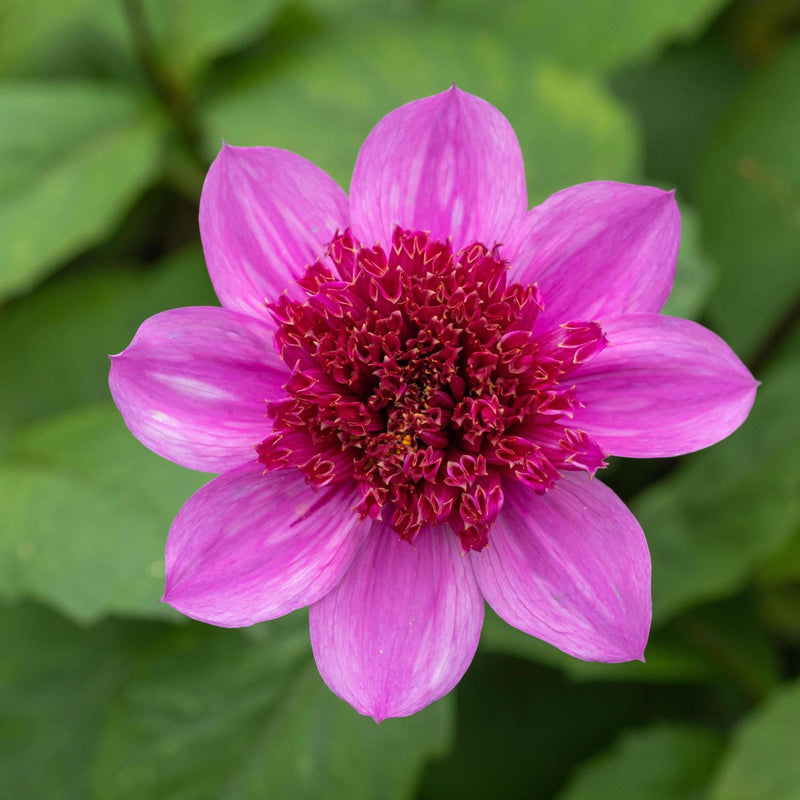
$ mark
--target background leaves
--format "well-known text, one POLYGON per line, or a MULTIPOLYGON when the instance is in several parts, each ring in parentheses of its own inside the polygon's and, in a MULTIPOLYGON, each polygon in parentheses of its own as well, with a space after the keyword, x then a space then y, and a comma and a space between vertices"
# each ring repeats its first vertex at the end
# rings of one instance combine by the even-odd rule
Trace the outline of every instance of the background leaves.
POLYGON ((711 800, 759 800, 776 797, 794 800, 800 796, 800 765, 797 760, 796 727, 797 717, 800 712, 800 684, 796 681, 772 697, 767 704, 745 720, 736 734, 730 749, 725 755, 710 794, 711 800))
POLYGON ((800 47, 796 44, 787 48, 771 65, 750 80, 726 114, 709 145, 699 178, 700 202, 707 220, 707 235, 710 252, 727 265, 711 305, 711 312, 721 331, 732 344, 748 356, 756 353, 758 345, 780 325, 800 287, 797 265, 800 254, 800 156, 796 135, 800 118, 800 47), (736 323, 747 318, 747 326, 736 323))
POLYGON ((543 0, 533 3, 378 0, 5 0, 0 9, 0 604, 0 796, 28 798, 425 798, 641 798, 645 800, 798 800, 800 636, 800 442, 796 410, 800 371, 800 104, 800 8, 794 0, 615 0, 543 0), (678 461, 615 462, 602 476, 629 502, 644 526, 654 559, 654 626, 645 664, 604 665, 576 661, 487 615, 479 654, 456 692, 416 717, 373 725, 327 691, 313 667, 304 613, 242 631, 219 630, 184 620, 161 603, 164 539, 177 509, 209 477, 180 469, 147 452, 129 435, 107 395, 107 354, 123 350, 144 318, 170 307, 215 304, 198 243, 197 208, 203 177, 221 142, 286 147, 316 161, 346 188, 359 145, 380 116, 400 104, 454 83, 491 101, 509 117, 521 140, 532 204, 568 184, 597 179, 647 182, 678 190, 684 231, 676 287, 664 312, 709 324, 731 343, 763 383, 749 422, 724 444, 678 461))
POLYGON ((600 178, 631 179, 637 170, 638 145, 632 123, 623 109, 594 78, 552 63, 540 63, 532 49, 510 50, 503 39, 488 32, 456 29, 451 25, 428 23, 401 32, 378 25, 349 28, 300 48, 278 67, 271 61, 259 59, 236 76, 231 87, 207 105, 207 123, 215 145, 221 138, 239 145, 253 145, 265 141, 299 152, 324 168, 346 188, 358 149, 374 123, 376 108, 383 114, 409 99, 438 92, 458 78, 459 88, 484 96, 491 94, 496 105, 507 114, 521 140, 532 201, 542 199, 567 184, 600 178), (367 72, 363 68, 380 52, 381 56, 367 72))
POLYGON ((527 4, 504 2, 490 6, 473 0, 465 3, 454 0, 446 0, 440 5, 451 14, 477 14, 486 27, 496 27, 509 39, 524 43, 533 50, 563 63, 582 69, 591 68, 610 69, 657 51, 660 45, 697 34, 723 4, 724 0, 680 0, 665 4, 657 0, 598 0, 588 3, 577 0, 548 0, 527 4))
POLYGON ((453 700, 446 698, 407 721, 391 720, 377 728, 373 721, 355 715, 323 685, 310 656, 306 614, 296 613, 268 627, 256 641, 194 624, 163 638, 142 654, 118 700, 111 706, 94 777, 99 792, 110 798, 172 797, 196 800, 208 798, 314 798, 323 796, 403 798, 414 788, 416 771, 426 758, 443 752, 448 744, 453 700))
POLYGON ((0 85, 0 238, 3 242, 4 263, 0 278, 0 298, 32 286, 45 274, 110 232, 113 226, 157 173, 161 122, 152 109, 148 111, 145 97, 88 83, 36 84, 23 82, 0 85))
POLYGON ((13 443, 7 461, 1 466, 0 496, 8 514, 0 541, 0 574, 5 597, 33 596, 46 601, 79 620, 87 622, 109 612, 137 613, 143 616, 175 616, 170 608, 157 602, 164 588, 163 539, 181 502, 211 477, 184 470, 153 455, 129 436, 114 407, 83 409, 22 430, 13 443))
POLYGON ((721 737, 712 731, 698 727, 674 725, 659 725, 644 729, 633 729, 621 737, 612 749, 603 753, 583 765, 564 792, 558 795, 558 800, 587 800, 591 798, 613 796, 623 800, 647 797, 651 800, 700 800, 704 797, 710 774, 716 765, 723 748, 721 737))

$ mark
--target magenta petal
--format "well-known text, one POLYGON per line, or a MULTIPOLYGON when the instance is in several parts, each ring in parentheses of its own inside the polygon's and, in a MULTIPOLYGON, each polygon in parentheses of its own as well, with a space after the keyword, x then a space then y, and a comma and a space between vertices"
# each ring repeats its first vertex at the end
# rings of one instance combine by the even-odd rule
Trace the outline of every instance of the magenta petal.
POLYGON ((310 609, 311 641, 320 674, 331 689, 360 712, 379 721, 386 718, 410 715, 451 691, 466 670, 476 651, 483 620, 484 605, 468 560, 463 557, 456 536, 447 528, 423 529, 412 546, 383 523, 373 523, 369 537, 338 587, 310 609))
POLYGON ((219 476, 195 493, 186 503, 172 524, 166 546, 167 579, 164 600, 186 616, 224 627, 240 627, 280 616, 319 600, 339 582, 369 529, 352 509, 359 498, 353 484, 345 484, 316 493, 294 469, 264 474, 260 465, 250 464, 219 476))
POLYGON ((566 474, 543 496, 518 484, 506 486, 504 507, 491 532, 488 549, 470 556, 482 593, 495 612, 512 626, 543 640, 576 657, 591 661, 618 662, 642 658, 651 622, 650 559, 645 537, 637 521, 616 495, 601 482, 584 474, 566 474))
POLYGON ((210 168, 204 185, 200 207, 200 231, 210 277, 221 303, 229 308, 262 315, 265 300, 273 301, 301 275, 304 267, 319 258, 337 230, 348 226, 348 199, 343 190, 323 171, 302 157, 284 150, 265 147, 242 148, 225 145, 210 168))
POLYGON ((112 358, 109 382, 112 395, 129 429, 146 446, 160 455, 189 468, 210 472, 220 472, 254 458, 254 447, 270 433, 271 425, 267 417, 265 400, 280 397, 289 373, 275 351, 270 327, 249 316, 217 307, 194 307, 166 311, 145 320, 127 349, 112 358))
POLYGON ((758 383, 726 343, 711 331, 691 321, 652 314, 630 314, 606 317, 600 322, 610 345, 571 375, 582 408, 576 409, 573 424, 585 430, 609 454, 633 457, 658 457, 679 455, 706 447, 729 435, 745 420, 753 403, 758 383))
POLYGON ((660 312, 671 290, 680 240, 680 216, 673 194, 651 187, 608 182, 592 182, 563 189, 532 210, 511 234, 504 256, 511 262, 510 279, 527 284, 538 283, 545 306, 537 327, 544 329, 574 319, 592 320, 609 313, 660 312))
POLYGON ((523 160, 517 139, 510 124, 500 112, 488 103, 453 86, 449 91, 409 103, 391 112, 376 125, 363 144, 356 163, 351 186, 351 213, 355 233, 366 244, 391 244, 393 226, 429 231, 434 239, 452 237, 455 250, 476 240, 490 245, 503 240, 511 226, 522 218, 528 208, 523 160))

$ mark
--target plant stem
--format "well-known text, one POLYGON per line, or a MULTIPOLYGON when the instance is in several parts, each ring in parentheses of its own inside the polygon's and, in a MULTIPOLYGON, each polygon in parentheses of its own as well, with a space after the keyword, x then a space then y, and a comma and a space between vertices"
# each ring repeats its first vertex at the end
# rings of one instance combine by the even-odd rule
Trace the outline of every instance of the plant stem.
POLYGON ((758 375, 772 360, 800 320, 800 295, 780 318, 760 345, 750 361, 749 366, 754 375, 758 375))
POLYGON ((681 622, 681 627, 685 635, 714 661, 748 703, 752 705, 758 705, 769 692, 770 686, 764 682, 756 670, 708 625, 688 615, 681 622))
POLYGON ((150 84, 175 125, 177 131, 190 157, 204 171, 208 164, 202 148, 202 132, 196 120, 192 101, 188 93, 181 88, 158 56, 156 44, 147 20, 147 16, 141 0, 121 0, 139 61, 150 84))

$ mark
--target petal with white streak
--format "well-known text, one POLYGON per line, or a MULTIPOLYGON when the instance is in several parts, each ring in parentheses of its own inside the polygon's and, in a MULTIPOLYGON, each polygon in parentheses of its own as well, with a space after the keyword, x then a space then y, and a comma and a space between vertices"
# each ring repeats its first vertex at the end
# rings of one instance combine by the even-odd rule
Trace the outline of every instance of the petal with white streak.
POLYGON ((272 619, 314 603, 333 589, 343 576, 369 529, 352 509, 359 497, 353 483, 314 492, 300 472, 292 469, 263 474, 260 464, 250 464, 219 476, 195 493, 181 509, 170 530, 166 550, 167 582, 163 600, 187 616, 219 626, 238 627, 272 619))
POLYGON ((221 472, 253 459, 255 446, 271 431, 265 401, 281 397, 289 372, 274 350, 272 330, 268 325, 244 314, 216 307, 193 307, 166 311, 149 318, 140 327, 130 345, 121 353, 112 357, 109 382, 112 395, 129 429, 146 446, 160 455, 189 468, 210 472, 221 472))
POLYGON ((490 533, 489 547, 482 552, 469 554, 482 592, 493 610, 509 624, 583 660, 613 662, 642 659, 651 621, 650 558, 644 535, 636 519, 614 493, 599 481, 584 474, 565 474, 544 496, 518 484, 506 486, 504 506, 490 533))
POLYGON ((483 620, 484 606, 468 559, 463 557, 457 538, 447 527, 422 530, 412 547, 381 521, 372 524, 371 533, 338 587, 310 609, 311 641, 318 667, 327 685, 358 711, 377 720, 410 715, 449 692, 464 674, 476 651, 483 620))

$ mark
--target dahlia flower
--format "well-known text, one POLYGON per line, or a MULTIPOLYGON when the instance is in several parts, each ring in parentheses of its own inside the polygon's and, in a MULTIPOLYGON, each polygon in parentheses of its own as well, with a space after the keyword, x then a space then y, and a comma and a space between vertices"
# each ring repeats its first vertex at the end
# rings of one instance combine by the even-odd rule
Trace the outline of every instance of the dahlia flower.
POLYGON ((319 671, 330 688, 359 712, 378 719, 412 714, 453 689, 476 652, 486 601, 506 622, 579 658, 609 662, 642 659, 651 620, 650 559, 643 531, 621 500, 594 476, 608 455, 661 458, 710 446, 742 424, 758 385, 727 344, 697 323, 659 315, 672 286, 680 236, 679 213, 672 192, 604 181, 566 188, 528 212, 522 155, 511 125, 493 105, 455 88, 389 112, 369 134, 357 158, 349 197, 327 174, 298 155, 269 147, 224 147, 208 172, 201 199, 200 229, 208 270, 222 307, 171 309, 145 320, 127 350, 111 359, 110 390, 131 432, 151 450, 188 468, 221 474, 188 499, 170 529, 166 547, 166 602, 190 617, 220 626, 247 626, 310 605, 310 639, 319 671))

